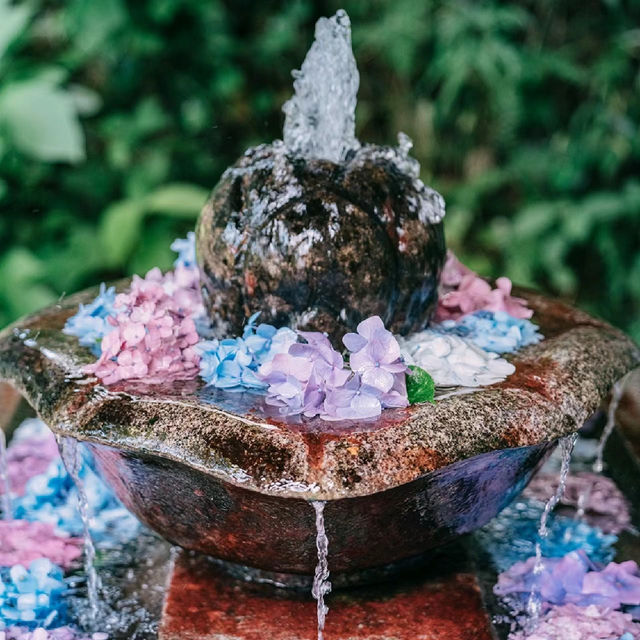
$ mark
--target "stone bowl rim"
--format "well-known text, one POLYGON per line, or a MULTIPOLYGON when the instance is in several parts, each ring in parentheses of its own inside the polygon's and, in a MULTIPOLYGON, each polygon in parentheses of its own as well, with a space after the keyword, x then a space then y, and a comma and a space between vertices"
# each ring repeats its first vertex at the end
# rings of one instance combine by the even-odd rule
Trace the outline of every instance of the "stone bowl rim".
MULTIPOLYGON (((199 425, 199 431, 185 443, 179 427, 170 424, 175 399, 147 399, 128 392, 112 392, 88 377, 77 378, 77 367, 93 360, 89 351, 78 346, 75 337, 56 335, 58 353, 46 346, 48 357, 42 354, 45 343, 71 313, 78 303, 95 295, 95 286, 20 320, 0 332, 0 361, 3 349, 26 329, 30 336, 43 326, 43 345, 27 346, 21 338, 20 356, 40 369, 62 398, 48 406, 41 391, 17 360, 11 365, 0 363, 0 376, 17 387, 56 434, 176 461, 230 483, 267 495, 312 500, 332 500, 369 495, 404 484, 450 464, 489 451, 540 444, 575 432, 600 404, 615 381, 640 363, 640 352, 635 344, 619 330, 563 303, 520 288, 516 293, 527 298, 545 332, 545 323, 551 335, 541 343, 521 350, 510 357, 517 368, 516 377, 534 361, 559 359, 568 348, 583 348, 584 360, 568 357, 561 363, 563 370, 577 368, 584 378, 557 389, 557 380, 550 373, 551 386, 537 389, 536 384, 514 385, 513 381, 485 387, 473 394, 454 396, 434 405, 417 405, 406 410, 406 420, 376 429, 370 428, 327 437, 298 432, 287 426, 241 416, 191 399, 179 403, 199 425), (137 413, 156 404, 168 411, 168 415, 155 415, 151 427, 132 436, 122 435, 116 440, 105 435, 106 426, 132 431, 131 425, 123 423, 132 414, 125 410, 122 424, 114 422, 109 403, 134 403, 137 413), (452 431, 452 410, 460 417, 478 406, 496 420, 489 428, 466 416, 479 431, 453 450, 443 433, 442 424, 452 431), (257 462, 239 449, 250 445, 266 447, 273 457, 257 462), (239 451, 233 456, 220 454, 221 445, 230 443, 239 451), (364 471, 362 478, 345 484, 344 477, 364 471), (319 448, 320 463, 312 464, 312 448, 319 448), (433 426, 434 415, 440 412, 446 419, 433 426), (215 416, 209 424, 201 419, 205 411, 215 416), (375 455, 373 461, 362 463, 362 453, 375 455), (88 391, 85 404, 78 400, 88 391), (220 444, 212 447, 210 437, 220 444)), ((117 283, 120 289, 130 280, 126 279, 117 283)))

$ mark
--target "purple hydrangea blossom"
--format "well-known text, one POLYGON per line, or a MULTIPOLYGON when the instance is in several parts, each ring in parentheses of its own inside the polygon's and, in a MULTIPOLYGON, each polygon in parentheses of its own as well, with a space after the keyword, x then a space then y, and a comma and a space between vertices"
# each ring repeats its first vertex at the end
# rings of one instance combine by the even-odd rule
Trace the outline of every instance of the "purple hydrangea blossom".
POLYGON ((396 377, 400 376, 404 379, 408 369, 401 356, 399 344, 391 332, 386 329, 380 317, 374 315, 358 324, 356 333, 347 333, 343 338, 343 342, 350 352, 350 366, 353 371, 360 373, 363 385, 377 389, 384 394, 391 392, 396 382, 396 377))
POLYGON ((352 369, 347 367, 341 354, 335 350, 325 334, 314 332, 298 332, 305 342, 292 344, 286 354, 279 354, 261 366, 257 376, 268 385, 266 404, 276 408, 281 415, 304 415, 308 417, 318 416, 326 420, 363 419, 378 417, 384 407, 403 407, 408 405, 405 376, 407 368, 400 356, 399 346, 392 334, 385 329, 380 318, 374 317, 358 325, 359 334, 346 334, 344 342, 351 352, 350 358, 352 369), (352 370, 355 362, 359 370, 352 370))
POLYGON ((542 558, 542 570, 536 572, 536 561, 535 557, 513 565, 509 570, 500 574, 497 584, 494 588, 495 593, 508 599, 511 603, 526 602, 531 592, 537 593, 545 607, 570 603, 580 606, 595 605, 618 609, 623 605, 640 605, 640 572, 636 563, 632 561, 617 563, 611 562, 601 569, 590 561, 583 551, 572 552, 561 558, 542 558))
POLYGON ((63 333, 77 337, 81 346, 89 347, 94 355, 99 356, 101 352, 100 346, 103 337, 114 329, 113 325, 108 322, 108 318, 116 315, 115 306, 116 293, 114 287, 106 288, 106 284, 101 283, 98 296, 88 305, 79 304, 79 311, 68 319, 63 329, 63 333))

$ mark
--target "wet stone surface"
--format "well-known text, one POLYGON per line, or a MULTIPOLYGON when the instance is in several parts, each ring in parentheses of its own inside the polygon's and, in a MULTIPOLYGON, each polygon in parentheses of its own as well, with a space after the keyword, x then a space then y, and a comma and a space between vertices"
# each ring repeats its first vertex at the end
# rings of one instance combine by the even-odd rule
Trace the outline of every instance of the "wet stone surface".
POLYGON ((424 328, 436 305, 439 276, 445 256, 443 224, 444 206, 441 196, 401 169, 398 163, 404 161, 395 148, 364 146, 343 163, 289 156, 277 143, 248 150, 235 165, 226 171, 200 216, 197 232, 197 252, 206 302, 218 335, 239 334, 249 314, 261 311, 260 321, 280 326, 328 332, 335 341, 367 317, 378 314, 389 328, 398 334, 424 328))
MULTIPOLYGON (((480 592, 465 551, 460 545, 454 545, 433 559, 430 569, 408 574, 393 583, 335 592, 331 597, 324 635, 326 640, 416 640, 491 640, 489 617, 483 607, 480 592)), ((237 581, 203 557, 183 552, 177 556, 168 588, 159 636, 161 640, 316 640, 315 603, 308 593, 237 581)))
POLYGON ((0 377, 15 384, 57 434, 89 442, 99 467, 122 501, 144 522, 172 542, 230 561, 266 570, 309 575, 316 561, 314 515, 309 500, 326 500, 327 533, 336 541, 330 561, 331 572, 344 574, 409 558, 485 524, 521 490, 557 438, 577 430, 606 396, 613 382, 638 362, 638 349, 623 333, 579 311, 530 292, 524 292, 547 339, 510 356, 517 372, 503 383, 406 409, 385 411, 379 420, 335 424, 316 419, 282 423, 262 411, 260 396, 212 393, 197 380, 169 386, 148 387, 130 382, 106 388, 80 370, 93 356, 60 330, 81 300, 89 301, 96 293, 89 290, 17 323, 0 334, 0 377))

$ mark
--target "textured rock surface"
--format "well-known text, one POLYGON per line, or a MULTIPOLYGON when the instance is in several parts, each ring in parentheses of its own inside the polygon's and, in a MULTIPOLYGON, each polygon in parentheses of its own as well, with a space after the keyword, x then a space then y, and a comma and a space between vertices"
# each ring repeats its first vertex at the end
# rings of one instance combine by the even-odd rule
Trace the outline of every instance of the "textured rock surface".
POLYGON ((290 157, 276 144, 248 150, 235 166, 226 171, 201 214, 197 231, 197 251, 205 297, 216 329, 222 334, 239 333, 251 312, 260 311, 262 322, 328 332, 335 340, 370 315, 379 315, 393 331, 403 333, 425 327, 437 300, 437 284, 445 253, 443 229, 440 220, 445 211, 441 196, 405 171, 410 162, 399 149, 368 146, 361 148, 344 164, 290 157))
MULTIPOLYGON (((477 584, 463 549, 457 547, 449 550, 449 554, 435 559, 427 570, 394 583, 332 594, 324 635, 327 640, 417 640, 489 640, 493 637, 477 584)), ((160 640, 314 640, 317 636, 315 603, 307 593, 298 593, 232 580, 204 558, 182 553, 178 556, 170 579, 159 636, 160 640)))
POLYGON ((332 570, 348 571, 407 558, 488 521, 521 489, 553 440, 578 429, 605 397, 614 381, 639 362, 639 350, 624 334, 581 312, 534 294, 526 293, 546 340, 511 356, 517 372, 503 383, 443 399, 436 404, 385 412, 379 421, 339 424, 316 420, 282 423, 264 414, 258 396, 205 391, 197 380, 164 388, 124 384, 107 388, 80 373, 80 367, 93 359, 90 353, 59 331, 80 300, 89 300, 96 291, 86 292, 17 323, 0 334, 0 377, 13 382, 57 433, 89 441, 103 472, 125 503, 147 523, 175 542, 234 561, 276 571, 309 573, 315 564, 314 513, 307 499, 329 499, 326 509, 327 528, 333 542, 332 570))

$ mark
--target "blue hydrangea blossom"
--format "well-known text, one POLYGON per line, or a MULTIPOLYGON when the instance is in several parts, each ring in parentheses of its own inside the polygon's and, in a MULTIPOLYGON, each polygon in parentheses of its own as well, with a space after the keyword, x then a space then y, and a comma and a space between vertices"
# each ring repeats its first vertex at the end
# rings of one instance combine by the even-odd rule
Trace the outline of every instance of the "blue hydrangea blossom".
POLYGON ((297 341, 297 334, 289 328, 276 328, 267 324, 255 325, 259 312, 251 316, 245 327, 242 337, 219 340, 211 340, 201 341, 196 347, 200 356, 200 374, 207 384, 218 388, 230 390, 264 390, 268 386, 255 375, 261 365, 273 359, 276 354, 286 353, 291 345, 297 341))
POLYGON ((179 238, 174 240, 170 247, 172 251, 178 253, 178 256, 174 262, 174 266, 177 267, 193 268, 197 266, 196 258, 195 239, 195 233, 190 231, 185 239, 179 238))
POLYGON ((538 331, 539 327, 527 319, 516 318, 503 311, 476 311, 457 320, 446 320, 439 324, 432 327, 437 332, 456 335, 469 340, 485 351, 501 354, 511 352, 528 345, 537 343, 544 338, 538 331))
POLYGON ((101 351, 100 346, 103 337, 114 328, 108 321, 108 317, 117 315, 114 309, 116 295, 114 286, 107 288, 103 282, 100 286, 99 295, 88 305, 79 304, 79 311, 68 319, 63 329, 63 333, 77 337, 81 346, 89 347, 94 355, 99 356, 101 351))
POLYGON ((32 561, 27 569, 21 565, 15 565, 9 569, 0 569, 0 620, 6 624, 18 624, 33 627, 40 625, 52 619, 59 619, 64 609, 62 596, 66 590, 62 569, 52 563, 48 559, 42 558, 32 561))

